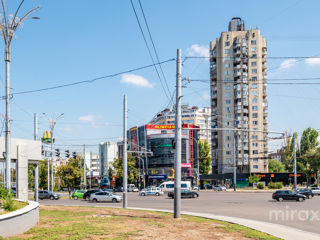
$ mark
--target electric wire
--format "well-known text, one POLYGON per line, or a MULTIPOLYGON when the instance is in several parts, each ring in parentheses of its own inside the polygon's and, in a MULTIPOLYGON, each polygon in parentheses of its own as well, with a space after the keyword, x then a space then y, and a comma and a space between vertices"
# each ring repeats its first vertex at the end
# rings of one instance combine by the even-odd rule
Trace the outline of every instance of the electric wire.
MULTIPOLYGON (((147 49, 155 69, 158 77, 160 81, 162 88, 167 98, 170 99, 166 90, 163 84, 163 82, 161 78, 157 68, 155 62, 151 53, 151 51, 148 44, 144 33, 139 19, 135 8, 132 0, 129 1, 131 1, 131 5, 135 15, 135 17, 139 26, 140 31, 143 37, 145 45, 146 45, 147 49)), ((170 92, 169 93, 170 95, 170 92)))

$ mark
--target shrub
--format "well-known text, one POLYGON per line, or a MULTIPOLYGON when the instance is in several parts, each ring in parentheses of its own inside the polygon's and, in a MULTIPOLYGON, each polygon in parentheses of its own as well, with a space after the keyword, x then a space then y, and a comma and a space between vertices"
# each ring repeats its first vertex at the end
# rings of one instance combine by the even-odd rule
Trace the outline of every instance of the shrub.
POLYGON ((318 187, 318 184, 314 184, 310 187, 318 187))
POLYGON ((8 190, 4 188, 0 188, 0 199, 3 199, 11 195, 9 191, 10 190, 8 190))
POLYGON ((8 212, 13 211, 17 209, 17 207, 11 196, 8 196, 2 199, 2 208, 6 211, 8 212))
POLYGON ((283 188, 283 183, 281 182, 271 182, 268 184, 268 188, 271 189, 279 189, 283 188))
POLYGON ((264 189, 264 187, 265 187, 263 183, 258 183, 257 186, 258 189, 264 189))

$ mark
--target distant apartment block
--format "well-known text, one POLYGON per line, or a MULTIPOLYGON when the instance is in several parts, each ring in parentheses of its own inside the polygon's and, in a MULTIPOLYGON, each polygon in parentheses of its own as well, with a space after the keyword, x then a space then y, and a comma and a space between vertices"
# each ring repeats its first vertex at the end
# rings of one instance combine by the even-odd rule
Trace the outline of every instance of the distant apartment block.
POLYGON ((99 144, 99 151, 100 169, 100 176, 108 176, 108 169, 111 168, 113 169, 113 165, 112 165, 114 161, 118 156, 118 148, 117 143, 111 142, 104 142, 99 144))
POLYGON ((267 151, 267 136, 265 132, 268 128, 267 74, 266 59, 267 50, 266 45, 266 40, 260 33, 260 29, 253 29, 245 30, 244 22, 239 18, 233 18, 229 23, 229 27, 227 32, 222 32, 220 37, 210 43, 210 64, 211 116, 212 128, 225 129, 212 132, 212 165, 213 173, 229 173, 233 171, 233 158, 235 156, 238 173, 268 172, 267 151), (232 129, 239 129, 237 132, 232 129))

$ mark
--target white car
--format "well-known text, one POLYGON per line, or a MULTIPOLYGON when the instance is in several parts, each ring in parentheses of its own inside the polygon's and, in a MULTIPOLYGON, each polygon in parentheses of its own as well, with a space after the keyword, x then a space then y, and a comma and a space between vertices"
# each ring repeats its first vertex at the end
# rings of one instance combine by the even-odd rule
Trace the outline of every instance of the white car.
POLYGON ((119 202, 123 199, 121 197, 112 193, 104 191, 102 191, 100 192, 92 193, 90 196, 90 201, 97 202, 102 202, 106 201, 115 202, 119 202))
POLYGON ((141 196, 152 195, 159 196, 164 194, 164 193, 159 187, 155 187, 151 186, 141 190, 139 194, 141 196))
POLYGON ((312 187, 311 189, 313 194, 316 195, 320 195, 320 188, 318 187, 312 187))
POLYGON ((216 185, 211 188, 215 191, 226 191, 226 187, 224 186, 218 185, 216 185))

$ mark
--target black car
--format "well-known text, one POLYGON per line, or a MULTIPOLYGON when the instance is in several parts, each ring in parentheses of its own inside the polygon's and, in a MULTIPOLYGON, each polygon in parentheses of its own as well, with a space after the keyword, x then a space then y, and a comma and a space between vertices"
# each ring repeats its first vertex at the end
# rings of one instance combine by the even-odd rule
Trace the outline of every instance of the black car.
POLYGON ((41 200, 45 199, 58 200, 60 197, 60 195, 55 193, 51 191, 45 190, 41 191, 38 191, 38 198, 41 200))
POLYGON ((272 194, 272 198, 278 201, 289 200, 304 201, 306 198, 306 196, 302 194, 297 193, 290 190, 279 190, 272 194))
POLYGON ((309 199, 315 196, 314 195, 314 194, 311 189, 305 188, 301 189, 299 189, 296 191, 300 194, 304 195, 309 199))
POLYGON ((96 189, 93 189, 86 191, 83 196, 83 199, 86 200, 90 200, 90 196, 93 192, 94 193, 101 191, 102 190, 96 189))
POLYGON ((113 191, 116 192, 123 192, 123 187, 116 187, 118 188, 114 188, 113 191))
MULTIPOLYGON (((181 198, 195 198, 199 197, 199 194, 196 192, 191 191, 186 189, 182 189, 181 192, 181 198)), ((168 195, 168 197, 174 198, 174 192, 169 192, 168 195)))

